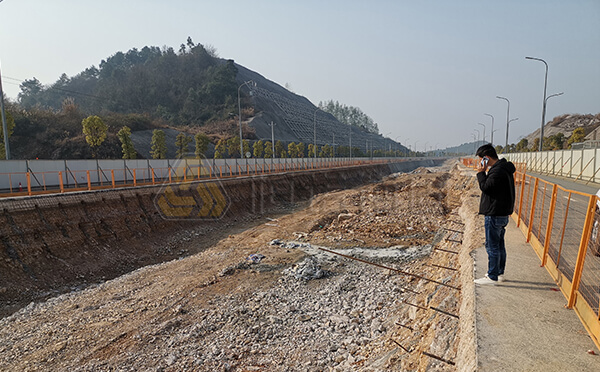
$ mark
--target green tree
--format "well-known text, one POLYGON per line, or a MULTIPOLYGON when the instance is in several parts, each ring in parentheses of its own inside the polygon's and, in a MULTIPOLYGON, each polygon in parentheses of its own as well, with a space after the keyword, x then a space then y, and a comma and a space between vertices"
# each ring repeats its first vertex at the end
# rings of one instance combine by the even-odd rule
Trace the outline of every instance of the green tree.
POLYGON ((264 145, 264 158, 273 158, 273 150, 272 146, 273 146, 271 141, 266 141, 264 145))
MULTIPOLYGON (((313 144, 309 144, 308 147, 308 156, 309 158, 313 158, 315 155, 315 146, 313 144)), ((318 145, 317 148, 318 150, 318 145)))
POLYGON ((251 154, 249 141, 245 139, 243 140, 243 144, 244 158, 249 152, 251 154))
POLYGON ((97 148, 103 143, 107 136, 108 127, 102 120, 99 116, 90 116, 82 120, 83 132, 86 141, 90 146, 92 150, 93 156, 95 158, 97 154, 97 148))
POLYGON ((539 150, 539 143, 540 141, 538 136, 537 138, 535 138, 533 142, 531 147, 530 148, 531 151, 535 151, 534 152, 539 150))
POLYGON ((123 159, 135 159, 137 153, 134 147, 133 143, 131 139, 131 129, 125 125, 117 134, 117 136, 121 143, 123 155, 123 159))
POLYGON ((167 154, 167 149, 165 131, 157 129, 153 131, 151 143, 151 150, 150 152, 153 159, 165 159, 167 154))
POLYGON ((523 138, 517 143, 516 147, 516 151, 519 152, 526 152, 528 147, 528 141, 526 138, 523 138))
POLYGON ((183 133, 179 133, 176 137, 175 145, 176 147, 176 156, 179 160, 180 159, 186 156, 186 155, 189 151, 189 149, 188 145, 192 142, 192 138, 187 136, 183 133))
POLYGON ((288 144, 288 153, 290 158, 297 158, 298 156, 297 151, 298 153, 297 146, 294 142, 292 142, 288 144))
POLYGON ((326 144, 322 146, 320 151, 319 153, 319 157, 332 157, 332 155, 333 151, 332 146, 328 145, 330 144, 326 144))
POLYGON ((237 137, 233 137, 228 140, 227 141, 227 148, 230 158, 236 158, 240 157, 240 138, 236 136, 237 137))
MULTIPOLYGON (((7 126, 8 138, 13 134, 15 126, 15 122, 13 117, 10 112, 6 111, 5 113, 5 117, 7 126)), ((4 140, 4 133, 3 126, 0 121, 0 159, 6 159, 6 152, 4 140)))
POLYGON ((214 158, 217 159, 221 159, 225 157, 227 149, 227 141, 224 139, 220 139, 217 143, 215 147, 215 151, 214 158))
POLYGON ((331 114, 342 123, 358 127, 368 132, 377 134, 379 133, 378 126, 369 116, 362 112, 360 108, 357 107, 347 106, 336 101, 331 100, 326 102, 319 102, 319 108, 323 111, 331 114))
POLYGON ((275 143, 275 156, 276 158, 280 158, 284 157, 285 148, 284 147, 283 143, 279 140, 275 143))
POLYGON ((568 146, 568 148, 571 148, 572 144, 575 143, 579 143, 584 141, 585 139, 585 132, 583 128, 576 128, 572 133, 567 142, 568 146))
POLYGON ((549 137, 549 149, 552 150, 558 150, 563 149, 565 138, 564 134, 562 133, 558 133, 549 137))
POLYGON ((299 158, 303 158, 305 155, 305 145, 303 142, 299 142, 296 147, 297 149, 297 155, 299 158))
MULTIPOLYGON (((197 133, 194 138, 195 138, 195 155, 197 159, 205 158, 205 154, 208 148, 208 144, 210 143, 210 139, 203 133, 197 133)), ((191 40, 190 38, 187 39, 191 40)))
POLYGON ((257 140, 259 141, 254 142, 253 147, 253 154, 255 158, 262 158, 264 149, 264 144, 262 140, 257 140))

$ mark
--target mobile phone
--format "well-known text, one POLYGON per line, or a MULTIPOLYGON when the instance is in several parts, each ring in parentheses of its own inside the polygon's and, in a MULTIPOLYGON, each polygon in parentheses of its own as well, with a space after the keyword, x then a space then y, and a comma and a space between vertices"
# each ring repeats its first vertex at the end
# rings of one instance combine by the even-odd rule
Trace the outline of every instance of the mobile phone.
POLYGON ((485 167, 486 166, 487 166, 489 158, 485 157, 483 157, 481 161, 481 166, 485 167))

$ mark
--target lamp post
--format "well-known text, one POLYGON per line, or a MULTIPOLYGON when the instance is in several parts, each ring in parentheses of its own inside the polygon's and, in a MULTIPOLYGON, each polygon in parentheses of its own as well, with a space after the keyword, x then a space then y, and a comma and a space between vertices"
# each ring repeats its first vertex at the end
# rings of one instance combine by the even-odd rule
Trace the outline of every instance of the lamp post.
POLYGON ((350 124, 349 129, 350 127, 349 136, 349 159, 351 162, 352 158, 352 127, 350 124))
POLYGON ((417 154, 417 143, 420 141, 416 140, 414 144, 415 153, 415 157, 417 154))
POLYGON ((316 135, 316 112, 322 109, 318 108, 314 111, 313 125, 314 123, 314 130, 313 155, 315 162, 316 160, 317 154, 316 135))
POLYGON ((272 120, 270 124, 271 130, 272 138, 272 155, 271 159, 272 163, 274 158, 275 153, 275 149, 274 132, 274 126, 276 125, 272 120))
POLYGON ((508 144, 508 140, 509 128, 508 130, 509 124, 509 120, 510 114, 509 116, 510 106, 510 102, 507 98, 499 96, 496 96, 496 98, 504 100, 507 102, 507 115, 506 119, 507 121, 506 128, 506 132, 505 149, 507 148, 508 144))
POLYGON ((424 153, 427 158, 427 146, 428 142, 425 142, 424 147, 424 153))
MULTIPOLYGON (((508 138, 509 124, 514 121, 520 120, 518 119, 520 118, 516 118, 514 119, 510 119, 507 124, 507 140, 508 138)), ((508 145, 505 146, 505 151, 509 152, 508 151, 508 145)), ((508 143, 508 140, 507 141, 508 143)))
POLYGON ((410 144, 408 144, 408 140, 409 142, 410 138, 406 138, 405 142, 405 144, 406 142, 409 147, 409 148, 406 148, 409 150, 407 154, 405 155, 408 157, 410 157, 410 148, 410 144))
POLYGON ((481 123, 479 123, 477 124, 483 126, 483 136, 482 138, 485 143, 486 140, 486 136, 485 134, 486 128, 485 124, 481 123))
POLYGON ((493 147, 493 142, 494 124, 494 119, 493 115, 486 113, 484 115, 491 117, 492 121, 491 126, 491 130, 490 143, 493 147))
POLYGON ((0 75, 0 107, 2 123, 3 133, 4 137, 5 153, 5 159, 10 160, 9 140, 8 142, 9 135, 7 125, 7 120, 6 120, 4 104, 3 94, 1 78, 1 72, 0 75))
POLYGON ((542 120, 540 130, 539 151, 542 151, 543 147, 543 137, 545 121, 546 108, 547 96, 546 98, 547 86, 548 68, 548 64, 543 59, 531 57, 525 57, 526 59, 539 61, 545 64, 545 75, 544 86, 543 101, 542 116, 542 120))
POLYGON ((242 130, 241 113, 240 92, 241 88, 245 85, 246 85, 250 88, 251 86, 255 87, 257 85, 256 84, 252 79, 241 84, 238 89, 238 109, 239 125, 240 147, 240 155, 242 159, 244 158, 243 145, 242 130))
POLYGON ((477 132, 477 144, 479 147, 480 140, 480 136, 481 132, 477 129, 473 129, 477 132))

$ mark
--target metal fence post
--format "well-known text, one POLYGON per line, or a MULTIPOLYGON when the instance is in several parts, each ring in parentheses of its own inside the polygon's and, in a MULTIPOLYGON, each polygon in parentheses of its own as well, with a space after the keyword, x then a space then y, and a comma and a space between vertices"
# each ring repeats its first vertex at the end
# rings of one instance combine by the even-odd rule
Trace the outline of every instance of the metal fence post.
POLYGON ((553 224, 557 195, 558 185, 553 183, 552 193, 549 212, 547 222, 544 245, 544 249, 542 257, 542 261, 541 265, 542 267, 546 265, 550 243, 551 235, 553 224))
POLYGON ((539 180, 536 176, 534 186, 534 191, 532 199, 530 212, 529 219, 528 231, 527 232, 526 241, 529 242, 530 240, 533 222, 537 195, 537 189, 539 181, 539 180))
POLYGON ((596 197, 595 195, 591 195, 589 201, 586 216, 584 227, 581 237, 576 263, 573 276, 573 280, 568 300, 567 308, 572 308, 575 303, 576 295, 580 282, 589 240, 593 223, 593 218, 595 213, 596 197))

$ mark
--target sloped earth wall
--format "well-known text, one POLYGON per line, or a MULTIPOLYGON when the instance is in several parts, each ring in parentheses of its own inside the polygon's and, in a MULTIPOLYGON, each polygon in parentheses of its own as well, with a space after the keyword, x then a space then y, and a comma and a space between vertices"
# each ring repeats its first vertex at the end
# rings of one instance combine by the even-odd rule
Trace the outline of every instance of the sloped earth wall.
MULTIPOLYGON (((144 266, 198 253, 181 248, 186 241, 201 236, 203 243, 197 249, 204 249, 228 234, 245 229, 258 216, 279 211, 283 212, 319 193, 350 188, 376 181, 391 173, 412 171, 418 167, 439 165, 443 159, 429 159, 416 161, 306 172, 285 173, 273 175, 220 180, 220 188, 227 202, 224 213, 216 218, 182 219, 165 219, 154 201, 164 190, 165 186, 158 186, 0 200, 0 316, 7 316, 32 301, 40 300, 77 288, 111 279, 144 266)), ((201 207, 203 201, 191 192, 200 183, 192 183, 188 189, 178 189, 178 197, 194 200, 201 207)))

